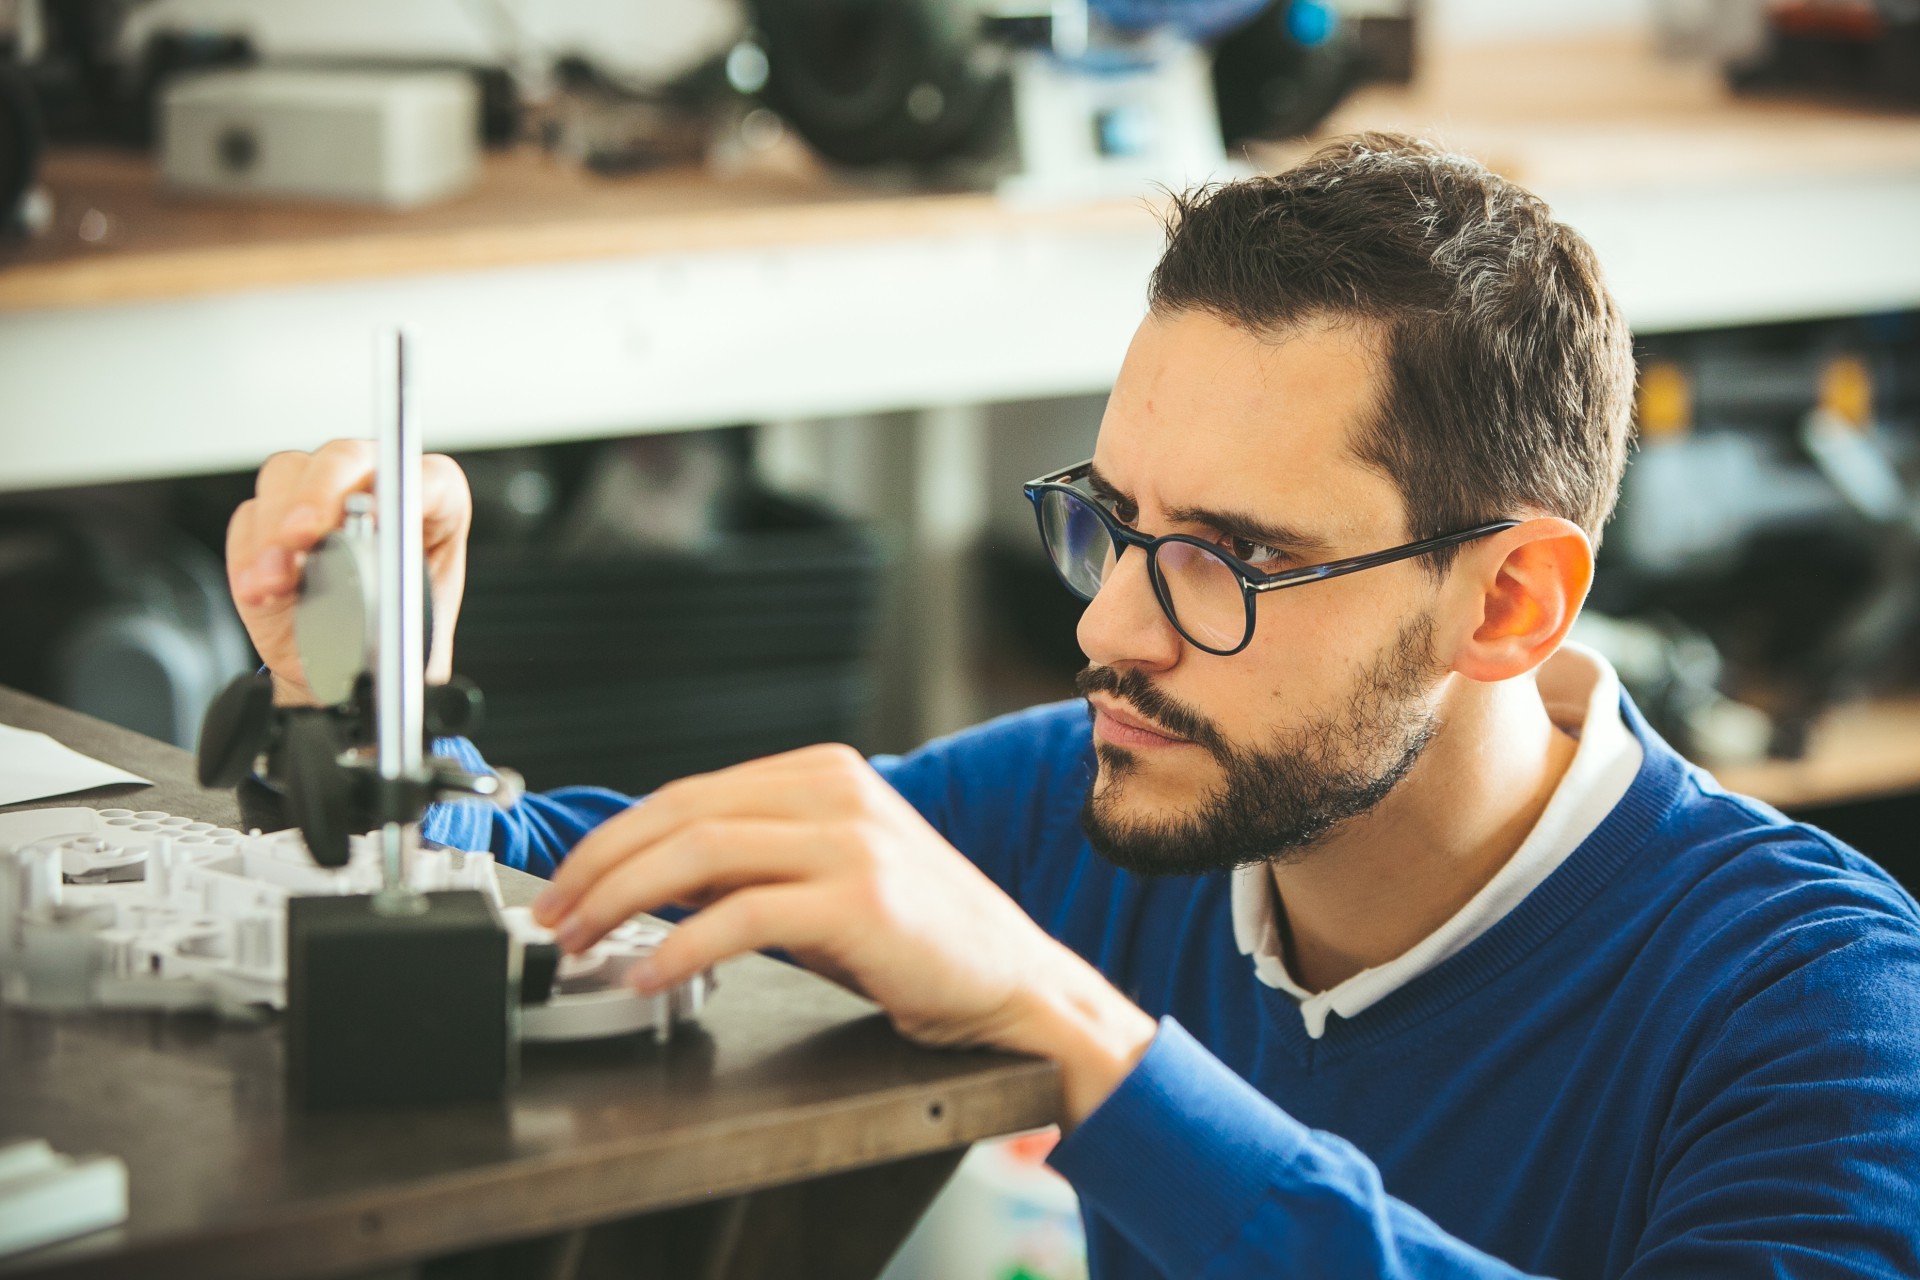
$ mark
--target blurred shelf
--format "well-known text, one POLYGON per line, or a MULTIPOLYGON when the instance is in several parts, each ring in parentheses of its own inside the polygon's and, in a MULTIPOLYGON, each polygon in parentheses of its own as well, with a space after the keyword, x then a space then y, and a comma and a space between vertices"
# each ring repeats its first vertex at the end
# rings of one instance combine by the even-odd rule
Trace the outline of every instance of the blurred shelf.
POLYGON ((671 170, 624 178, 607 178, 530 149, 488 155, 473 189, 438 204, 404 211, 313 201, 211 198, 173 191, 160 182, 151 158, 122 150, 56 150, 48 156, 42 179, 57 203, 53 226, 46 235, 0 248, 0 312, 152 301, 256 289, 669 254, 1008 232, 1031 228, 1059 231, 1137 230, 1149 222, 1141 205, 1117 204, 1022 210, 1008 208, 988 194, 884 193, 805 174, 721 177, 697 170, 671 170), (89 213, 105 217, 105 233, 89 243, 78 232, 89 213))
POLYGON ((1650 36, 1632 32, 1567 40, 1483 44, 1430 51, 1411 86, 1366 86, 1345 101, 1319 130, 1326 135, 1384 128, 1417 131, 1472 155, 1523 185, 1563 193, 1664 183, 1785 177, 1809 178, 1920 168, 1920 116, 1810 98, 1734 94, 1716 68, 1703 62, 1666 58, 1651 47, 1650 36))
POLYGON ((1748 794, 1785 810, 1872 799, 1920 789, 1920 694, 1851 702, 1835 708, 1817 722, 1805 758, 1794 761, 1766 761, 1751 765, 1722 767, 1711 772, 1730 790, 1748 794))
MULTIPOLYGON (((1433 137, 1538 192, 1594 245, 1612 288, 1637 332, 1653 332, 1869 313, 1920 306, 1920 115, 1884 112, 1842 103, 1733 95, 1715 67, 1660 57, 1645 34, 1433 50, 1410 87, 1367 87, 1352 97, 1324 124, 1323 134, 1394 128, 1433 137)), ((1262 165, 1282 164, 1311 148, 1297 144, 1258 152, 1262 165)))
MULTIPOLYGON (((1108 387, 1140 315, 1162 228, 1145 198, 1052 208, 1014 207, 983 194, 893 194, 809 175, 722 178, 688 172, 601 179, 528 153, 491 157, 474 191, 439 206, 406 213, 188 198, 162 191, 140 158, 81 153, 54 156, 47 173, 58 214, 50 236, 0 252, 0 490, 249 468, 267 453, 366 430, 372 389, 367 335, 385 323, 408 323, 421 350, 420 395, 434 448, 473 448, 703 426, 1093 393, 1108 387), (88 209, 104 215, 105 236, 89 244, 76 234, 88 209)), ((1817 105, 1732 99, 1707 69, 1670 65, 1625 40, 1434 52, 1415 90, 1368 89, 1340 110, 1327 131, 1389 126, 1429 132, 1535 187, 1593 241, 1629 318, 1641 332, 1920 307, 1920 121, 1817 105)), ((1284 163, 1301 147, 1263 151, 1263 163, 1284 163)))

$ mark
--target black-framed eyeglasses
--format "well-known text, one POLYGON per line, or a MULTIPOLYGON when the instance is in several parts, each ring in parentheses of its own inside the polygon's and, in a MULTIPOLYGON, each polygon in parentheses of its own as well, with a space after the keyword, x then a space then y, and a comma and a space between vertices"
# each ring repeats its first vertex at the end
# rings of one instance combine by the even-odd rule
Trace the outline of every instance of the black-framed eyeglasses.
POLYGON ((1201 538, 1178 533, 1153 538, 1128 528, 1088 494, 1074 487, 1091 475, 1091 461, 1027 482, 1022 490, 1034 506, 1040 534, 1058 576, 1074 595, 1091 602, 1127 548, 1136 546, 1146 552, 1149 579, 1164 614, 1183 637, 1203 651, 1223 657, 1238 653, 1250 643, 1254 629, 1256 596, 1262 593, 1329 579, 1423 555, 1514 527, 1519 520, 1501 520, 1363 555, 1265 573, 1201 538))

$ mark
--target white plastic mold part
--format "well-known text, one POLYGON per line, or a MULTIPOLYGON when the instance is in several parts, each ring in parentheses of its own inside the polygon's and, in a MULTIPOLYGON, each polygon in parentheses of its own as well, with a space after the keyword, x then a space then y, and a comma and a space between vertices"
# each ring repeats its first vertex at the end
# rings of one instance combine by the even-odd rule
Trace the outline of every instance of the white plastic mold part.
MULTIPOLYGON (((670 1039, 677 1022, 697 1018, 717 985, 710 970, 662 992, 644 996, 625 982, 626 972, 637 959, 652 952, 670 929, 662 922, 641 918, 625 922, 583 955, 562 957, 556 974, 552 995, 545 1003, 520 1006, 520 1037, 529 1042, 555 1042, 604 1038, 650 1031, 660 1043, 670 1039)), ((506 926, 521 944, 552 942, 552 933, 534 922, 528 909, 512 906, 501 913, 506 926)))
MULTIPOLYGON (((0 995, 11 1002, 61 1007, 211 1008, 229 1012, 285 1005, 286 905, 289 897, 373 892, 381 883, 378 853, 371 840, 354 838, 347 867, 332 870, 315 865, 296 831, 249 834, 151 811, 72 807, 0 816, 0 995)), ((664 1042, 679 1020, 698 1017, 715 986, 710 972, 662 993, 643 996, 624 982, 628 968, 665 938, 669 925, 643 917, 619 926, 585 956, 564 958, 547 1002, 520 1008, 521 1037, 535 1042, 591 1039, 650 1031, 664 1042)), ((477 890, 493 901, 517 946, 552 940, 524 908, 505 908, 492 854, 434 848, 418 850, 411 865, 411 884, 420 891, 477 890)))
MULTIPOLYGON (((354 838, 347 867, 331 870, 314 864, 297 832, 249 834, 156 811, 72 807, 0 814, 0 853, 13 853, 17 884, 0 888, 0 963, 10 970, 0 987, 9 999, 35 1003, 35 991, 55 993, 54 1003, 74 1004, 73 992, 91 988, 95 1005, 179 1008, 285 1004, 285 903, 290 896, 366 893, 380 886, 379 856, 369 840, 354 838)), ((412 883, 421 890, 478 889, 499 907, 501 900, 492 854, 435 849, 421 851, 413 866, 412 883)))

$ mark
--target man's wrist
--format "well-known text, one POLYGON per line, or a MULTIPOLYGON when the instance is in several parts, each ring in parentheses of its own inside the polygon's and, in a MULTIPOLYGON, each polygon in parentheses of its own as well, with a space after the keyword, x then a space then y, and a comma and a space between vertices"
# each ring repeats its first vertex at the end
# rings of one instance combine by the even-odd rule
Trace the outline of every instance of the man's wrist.
POLYGON ((1060 979, 1028 993, 1024 1015, 1009 1047, 1048 1058, 1060 1068, 1064 1104, 1063 1129, 1075 1128, 1115 1091, 1145 1053, 1158 1029, 1155 1019, 1135 1005, 1081 958, 1061 947, 1066 963, 1059 967, 1060 979))

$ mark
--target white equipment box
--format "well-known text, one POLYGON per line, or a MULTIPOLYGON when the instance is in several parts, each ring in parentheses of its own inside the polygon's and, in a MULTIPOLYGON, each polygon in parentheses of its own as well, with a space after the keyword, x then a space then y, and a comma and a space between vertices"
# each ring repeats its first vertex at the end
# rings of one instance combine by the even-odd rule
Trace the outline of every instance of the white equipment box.
POLYGON ((178 188, 210 193, 296 196, 412 207, 452 194, 469 185, 478 166, 478 91, 471 77, 459 71, 322 69, 263 67, 210 73, 181 80, 163 92, 161 166, 167 181, 178 188))

